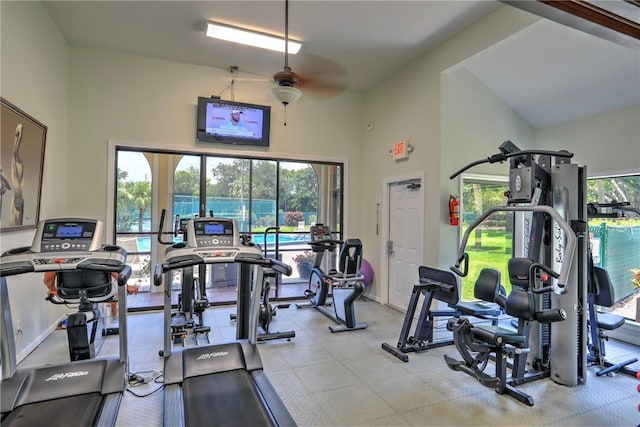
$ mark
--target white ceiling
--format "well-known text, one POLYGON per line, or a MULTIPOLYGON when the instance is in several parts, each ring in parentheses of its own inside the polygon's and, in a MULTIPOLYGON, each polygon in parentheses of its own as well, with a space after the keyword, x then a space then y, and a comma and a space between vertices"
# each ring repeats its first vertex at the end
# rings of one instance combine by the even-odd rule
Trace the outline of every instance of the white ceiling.
POLYGON ((546 127, 571 120, 633 105, 640 104, 640 50, 623 46, 547 20, 542 20, 502 42, 468 59, 462 64, 534 128, 546 127))
MULTIPOLYGON (((621 46, 545 21, 471 59, 467 67, 510 106, 535 127, 640 103, 640 50, 621 46)), ((232 64, 238 66, 241 72, 269 76, 282 69, 285 58, 280 54, 206 38, 203 32, 207 19, 279 35, 284 34, 284 1, 237 1, 44 1, 45 6, 71 45, 109 49, 128 53, 225 69, 232 64)), ((311 1, 291 0, 289 27, 290 37, 304 42, 300 54, 290 57, 290 66, 296 71, 304 73, 337 67, 347 73, 349 90, 365 91, 421 56, 430 49, 499 7, 499 3, 491 1, 311 1)))

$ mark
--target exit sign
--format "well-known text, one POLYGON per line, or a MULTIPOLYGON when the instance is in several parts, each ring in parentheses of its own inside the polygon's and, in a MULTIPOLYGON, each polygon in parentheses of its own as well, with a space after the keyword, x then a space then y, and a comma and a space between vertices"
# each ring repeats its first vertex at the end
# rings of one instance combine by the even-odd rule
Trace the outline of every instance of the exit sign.
POLYGON ((409 154, 407 147, 409 142, 405 141, 399 141, 395 143, 394 144, 392 150, 392 156, 394 160, 399 160, 408 158, 409 154))

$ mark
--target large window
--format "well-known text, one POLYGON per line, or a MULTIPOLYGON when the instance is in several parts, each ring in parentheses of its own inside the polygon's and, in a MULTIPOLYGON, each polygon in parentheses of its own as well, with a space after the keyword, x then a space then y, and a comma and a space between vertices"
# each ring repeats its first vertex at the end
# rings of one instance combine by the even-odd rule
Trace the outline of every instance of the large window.
MULTIPOLYGON (((318 222, 329 225, 337 239, 341 239, 343 173, 341 164, 261 158, 249 158, 158 152, 140 152, 118 148, 115 221, 115 241, 126 248, 137 275, 142 297, 131 299, 129 306, 161 306, 161 289, 149 285, 151 266, 162 261, 166 246, 158 243, 160 211, 165 210, 165 222, 160 238, 164 241, 179 241, 182 237, 173 235, 176 216, 187 218, 211 215, 235 219, 241 233, 247 234, 271 257, 276 257, 292 265, 294 273, 272 287, 272 298, 303 298, 308 279, 296 269, 294 260, 309 250, 309 227, 318 222)), ((235 302, 235 265, 212 265, 195 273, 206 281, 208 299, 214 303, 235 302)), ((176 274, 172 287, 179 288, 180 275, 176 274)))
MULTIPOLYGON (((640 292, 640 216, 629 212, 619 211, 620 216, 613 218, 589 218, 589 233, 592 252, 595 264, 604 268, 608 271, 613 285, 616 299, 616 304, 608 310, 631 319, 636 319, 636 300, 640 292)), ((587 181, 587 203, 597 203, 628 202, 631 207, 640 209, 640 175, 623 176, 591 179, 587 181)), ((610 213, 615 213, 615 209, 609 209, 610 213)))
MULTIPOLYGON (((461 299, 465 301, 474 300, 473 291, 475 282, 481 269, 486 268, 493 268, 499 270, 502 276, 502 282, 507 291, 511 291, 507 273, 507 265, 512 253, 512 225, 511 216, 506 213, 495 213, 489 217, 471 233, 467 244, 466 251, 469 255, 469 275, 462 279, 461 299)), ((470 224, 474 222, 476 218, 491 208, 506 204, 505 191, 509 190, 506 180, 497 179, 463 177, 462 213, 462 234, 466 231, 470 224)))

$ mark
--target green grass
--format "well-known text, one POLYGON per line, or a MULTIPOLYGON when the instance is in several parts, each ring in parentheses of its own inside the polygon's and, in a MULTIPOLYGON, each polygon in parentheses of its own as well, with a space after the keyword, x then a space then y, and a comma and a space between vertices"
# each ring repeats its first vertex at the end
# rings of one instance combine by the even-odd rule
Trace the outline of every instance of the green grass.
POLYGON ((468 275, 462 281, 462 300, 471 300, 475 299, 473 295, 473 287, 480 271, 484 268, 493 268, 501 271, 502 284, 508 293, 511 289, 511 285, 508 283, 507 268, 508 261, 511 257, 511 233, 503 230, 480 230, 479 246, 476 247, 477 240, 475 231, 471 233, 466 246, 466 251, 469 256, 468 275))

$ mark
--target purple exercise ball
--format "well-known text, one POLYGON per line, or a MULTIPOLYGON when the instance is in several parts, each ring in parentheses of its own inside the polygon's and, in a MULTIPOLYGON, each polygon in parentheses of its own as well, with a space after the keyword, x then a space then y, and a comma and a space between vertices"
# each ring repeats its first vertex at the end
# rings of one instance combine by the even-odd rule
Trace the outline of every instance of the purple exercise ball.
POLYGON ((372 283, 374 277, 374 273, 373 269, 371 265, 367 260, 363 258, 361 264, 360 272, 364 277, 364 281, 363 279, 364 284, 368 286, 372 283))

